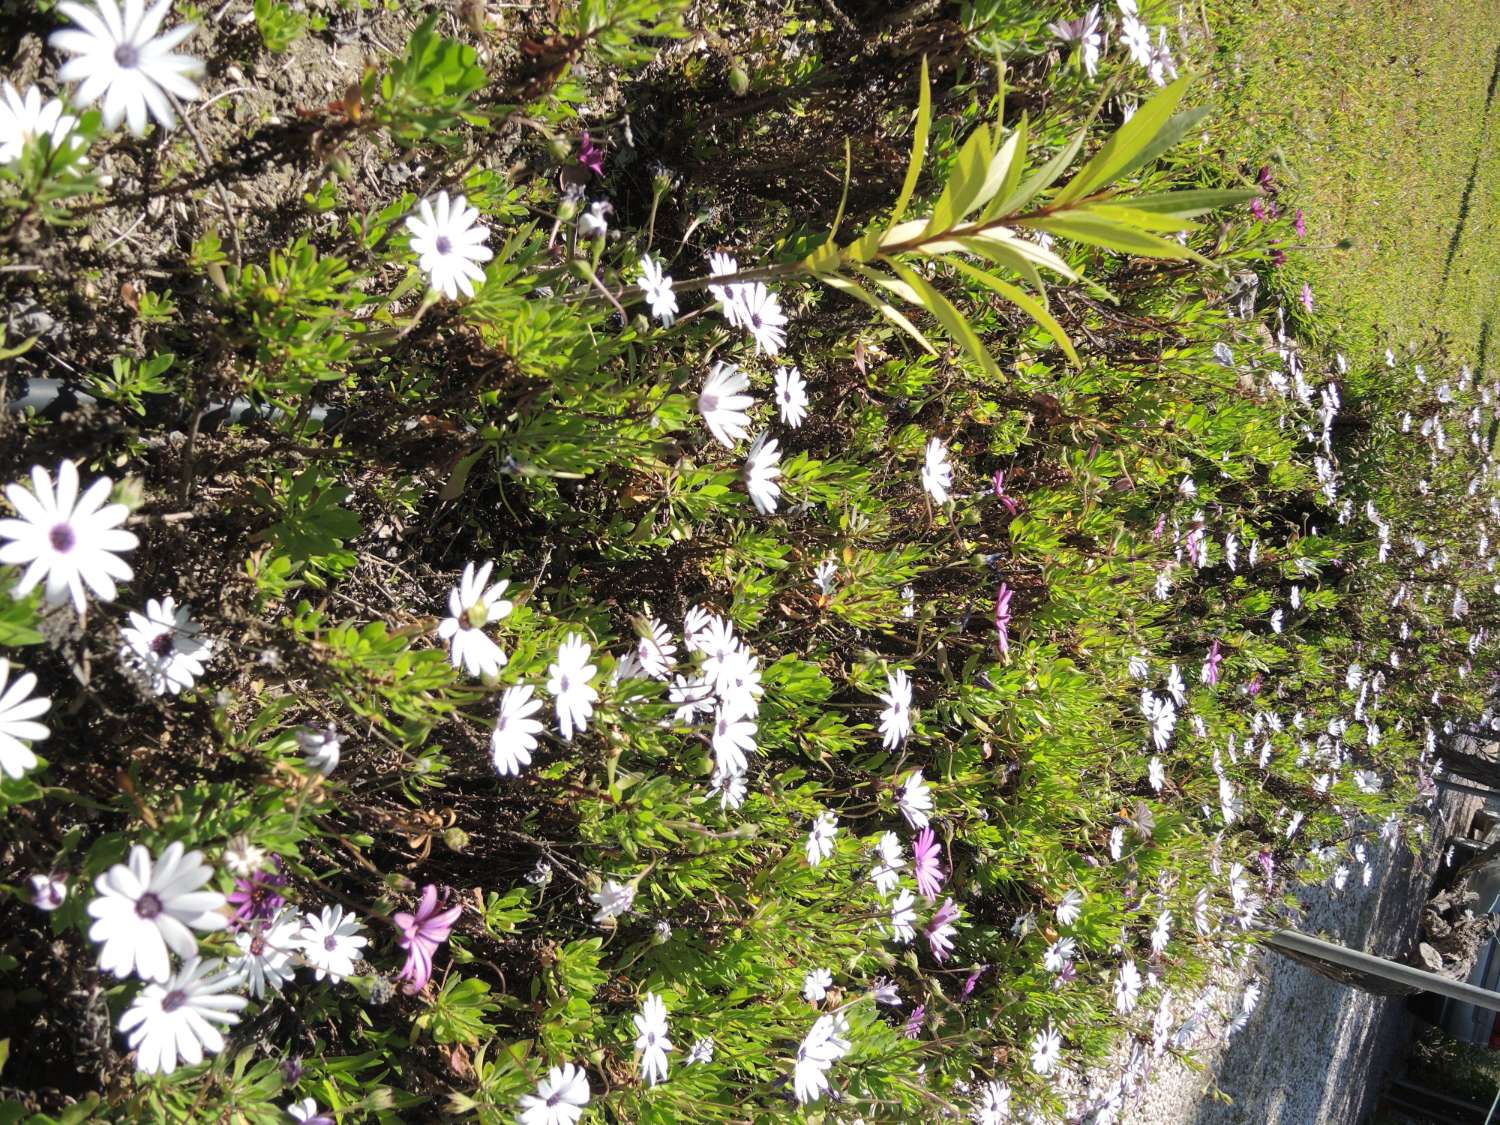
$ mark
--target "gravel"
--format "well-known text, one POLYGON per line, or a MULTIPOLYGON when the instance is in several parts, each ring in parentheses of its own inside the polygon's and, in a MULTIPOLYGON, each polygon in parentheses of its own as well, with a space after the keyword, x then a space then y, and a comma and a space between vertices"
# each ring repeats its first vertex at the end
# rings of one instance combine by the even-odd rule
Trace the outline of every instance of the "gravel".
MULTIPOLYGON (((1390 1069, 1403 1056, 1412 1028, 1403 998, 1374 996, 1330 980, 1269 950, 1238 971, 1226 970, 1214 983, 1235 1003, 1249 981, 1258 977, 1264 987, 1260 1003, 1245 1029, 1226 1042, 1221 1021, 1195 1043, 1198 1072, 1173 1059, 1158 1066, 1141 1097, 1128 1108, 1123 1121, 1142 1125, 1356 1125, 1369 1115, 1390 1069)), ((1383 956, 1396 956, 1410 946, 1451 825, 1464 822, 1480 804, 1476 799, 1447 794, 1435 811, 1421 854, 1371 847, 1375 868, 1369 887, 1362 884, 1357 866, 1343 893, 1326 884, 1307 888, 1299 895, 1304 915, 1298 928, 1383 956)))

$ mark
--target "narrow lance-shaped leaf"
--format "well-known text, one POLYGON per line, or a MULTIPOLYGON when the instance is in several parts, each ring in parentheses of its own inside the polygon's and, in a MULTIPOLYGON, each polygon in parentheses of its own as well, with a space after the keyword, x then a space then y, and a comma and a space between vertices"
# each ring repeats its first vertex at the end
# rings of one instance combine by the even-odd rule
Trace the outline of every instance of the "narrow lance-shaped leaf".
POLYGON ((908 167, 902 189, 892 210, 891 224, 899 222, 915 191, 925 157, 931 122, 931 97, 926 56, 924 55, 921 64, 918 108, 916 125, 908 167))
POLYGON ((998 379, 1003 377, 997 365, 968 321, 946 297, 912 269, 895 260, 888 260, 888 264, 898 276, 920 294, 924 307, 941 322, 953 338, 993 377, 998 379))
POLYGON ((1061 207, 1115 180, 1157 136, 1168 122, 1186 91, 1191 78, 1184 76, 1166 87, 1144 105, 1114 133, 1053 200, 1053 207, 1061 207))
POLYGON ((871 294, 853 282, 836 274, 819 274, 817 279, 838 291, 855 298, 878 312, 908 334, 929 354, 937 355, 936 349, 925 336, 899 309, 871 294))
POLYGON ((1066 333, 1041 301, 1022 289, 1006 282, 957 258, 949 257, 943 260, 964 275, 992 290, 1021 309, 1041 326, 1057 343, 1074 366, 1081 367, 1081 362, 1066 333))

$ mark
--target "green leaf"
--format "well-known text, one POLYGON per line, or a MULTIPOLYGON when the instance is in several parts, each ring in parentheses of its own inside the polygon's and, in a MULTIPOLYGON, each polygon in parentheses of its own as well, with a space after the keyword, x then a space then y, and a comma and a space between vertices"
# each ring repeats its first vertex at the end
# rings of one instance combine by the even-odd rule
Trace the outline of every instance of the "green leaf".
POLYGON ((964 215, 983 202, 979 197, 994 155, 988 127, 980 122, 965 142, 954 162, 946 185, 924 230, 924 234, 934 234, 948 230, 964 215))
POLYGON ((818 274, 817 278, 833 288, 857 299, 874 309, 908 334, 929 354, 937 355, 936 349, 919 329, 896 307, 868 292, 855 283, 835 274, 818 274))
POLYGON ((1136 165, 1138 157, 1154 140, 1168 122, 1187 89, 1191 78, 1184 76, 1167 86, 1143 106, 1114 133, 1054 199, 1054 206, 1063 206, 1111 182, 1136 165))
POLYGON ((1013 193, 1024 170, 1024 164, 1027 122, 1024 115, 1017 128, 1013 129, 993 157, 988 168, 985 181, 973 205, 979 207, 989 204, 982 213, 983 218, 991 217, 997 206, 1013 193))
POLYGON ((915 191, 925 157, 931 122, 931 96, 926 55, 921 62, 919 98, 916 127, 907 171, 903 186, 891 214, 891 225, 899 222, 915 191))
POLYGON ((1190 218, 1225 207, 1241 204, 1259 196, 1260 192, 1253 189, 1198 189, 1141 196, 1132 196, 1125 205, 1136 211, 1170 215, 1182 218, 1190 218))
POLYGON ((1128 225, 1138 229, 1164 233, 1201 230, 1201 224, 1171 215, 1137 210, 1127 201, 1122 203, 1103 202, 1088 204, 1065 213, 1069 216, 1078 215, 1091 215, 1128 225))
POLYGON ((1019 307, 1036 321, 1058 344, 1075 367, 1081 367, 1081 363, 1071 342, 1064 331, 1042 302, 1022 289, 997 278, 957 258, 949 257, 943 260, 965 276, 989 288, 1019 307))
POLYGON ((995 214, 1013 214, 1033 199, 1036 195, 1045 190, 1064 172, 1080 150, 1087 135, 1087 129, 1080 131, 1041 168, 1025 180, 994 209, 995 214))
POLYGON ((925 308, 941 322, 955 340, 994 378, 1003 379, 1002 373, 965 317, 949 302, 947 298, 917 273, 898 261, 890 260, 889 264, 902 280, 919 293, 925 308))
POLYGON ((1050 249, 1028 239, 1021 238, 1007 228, 995 227, 957 241, 967 249, 974 243, 992 247, 1002 252, 1007 251, 1034 263, 1037 267, 1050 270, 1071 281, 1079 281, 1079 275, 1058 255, 1050 249))
POLYGON ((1079 211, 1029 222, 1025 225, 1077 241, 1115 251, 1145 257, 1194 260, 1206 265, 1213 265, 1208 260, 1176 242, 1111 220, 1104 219, 1079 211))
POLYGON ((33 598, 25 601, 0 600, 0 646, 22 646, 42 643, 43 635, 34 628, 36 617, 33 598))

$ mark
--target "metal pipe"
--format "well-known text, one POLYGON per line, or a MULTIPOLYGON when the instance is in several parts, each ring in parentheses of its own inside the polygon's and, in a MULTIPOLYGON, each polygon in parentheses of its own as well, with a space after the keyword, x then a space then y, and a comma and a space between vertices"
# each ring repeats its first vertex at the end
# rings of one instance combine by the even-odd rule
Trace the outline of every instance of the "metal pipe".
POLYGON ((1353 970, 1420 990, 1434 993, 1500 1013, 1500 993, 1451 979, 1441 975, 1316 938, 1291 929, 1284 929, 1273 934, 1267 941, 1273 947, 1313 957, 1353 970))

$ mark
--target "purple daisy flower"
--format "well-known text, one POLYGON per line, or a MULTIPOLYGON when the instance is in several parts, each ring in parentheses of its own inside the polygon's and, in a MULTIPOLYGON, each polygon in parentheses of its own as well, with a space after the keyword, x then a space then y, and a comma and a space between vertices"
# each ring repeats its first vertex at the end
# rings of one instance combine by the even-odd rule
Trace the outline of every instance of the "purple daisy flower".
POLYGON ((401 977, 409 982, 404 989, 409 994, 414 994, 422 989, 430 979, 433 966, 433 955, 441 944, 448 940, 453 925, 463 911, 461 905, 441 910, 437 886, 429 884, 425 887, 416 913, 398 912, 391 918, 401 934, 397 944, 408 951, 407 960, 400 973, 401 977))
POLYGON ((282 869, 282 859, 273 856, 274 871, 257 871, 244 878, 236 878, 234 891, 227 896, 227 902, 234 907, 233 925, 240 926, 252 921, 274 917, 286 901, 278 889, 287 885, 287 878, 282 869))
POLYGON ((941 849, 931 828, 927 826, 919 833, 913 846, 913 866, 919 892, 930 902, 934 901, 942 886, 944 873, 939 860, 941 849))

